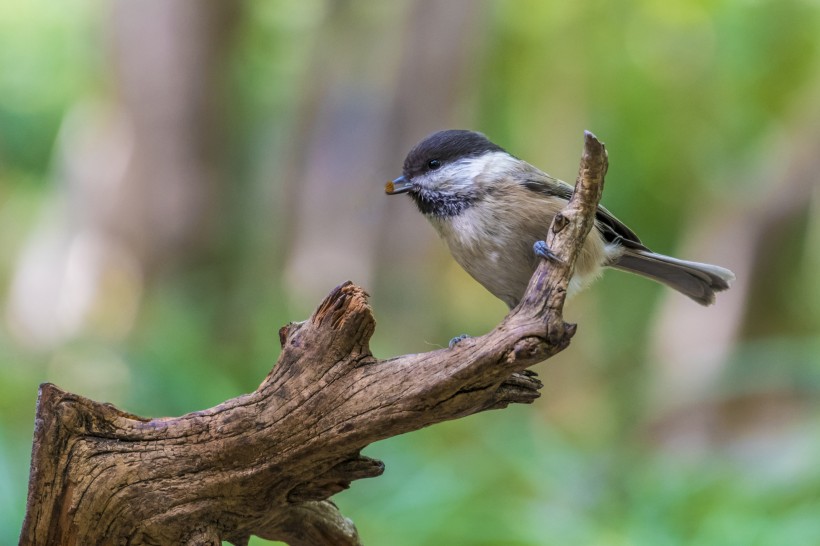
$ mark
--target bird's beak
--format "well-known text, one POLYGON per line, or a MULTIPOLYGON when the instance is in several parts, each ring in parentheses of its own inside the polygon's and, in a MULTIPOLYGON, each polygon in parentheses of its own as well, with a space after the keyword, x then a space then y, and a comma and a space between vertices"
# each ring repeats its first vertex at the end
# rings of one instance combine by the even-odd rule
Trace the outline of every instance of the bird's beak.
POLYGON ((385 192, 389 195, 404 193, 408 192, 412 187, 412 182, 407 179, 403 176, 401 176, 391 181, 386 183, 385 188, 385 192))

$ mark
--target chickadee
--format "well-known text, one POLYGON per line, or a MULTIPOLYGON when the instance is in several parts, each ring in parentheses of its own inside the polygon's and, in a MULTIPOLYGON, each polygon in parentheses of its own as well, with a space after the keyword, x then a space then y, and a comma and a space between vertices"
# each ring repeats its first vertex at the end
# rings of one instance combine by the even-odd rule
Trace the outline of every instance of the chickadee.
MULTIPOLYGON (((518 304, 538 263, 538 255, 544 256, 548 251, 542 242, 554 216, 565 207, 573 191, 572 187, 513 156, 480 133, 463 130, 447 130, 432 134, 415 146, 406 157, 402 175, 386 185, 386 194, 407 193, 445 241, 453 257, 471 276, 512 309, 518 304)), ((718 266, 681 260, 655 253, 642 244, 637 235, 600 205, 596 214, 595 228, 589 235, 579 255, 569 287, 569 295, 577 292, 599 276, 605 266, 638 274, 662 283, 680 292, 702 305, 711 305, 715 299, 715 292, 726 290, 735 276, 730 270, 718 266)))

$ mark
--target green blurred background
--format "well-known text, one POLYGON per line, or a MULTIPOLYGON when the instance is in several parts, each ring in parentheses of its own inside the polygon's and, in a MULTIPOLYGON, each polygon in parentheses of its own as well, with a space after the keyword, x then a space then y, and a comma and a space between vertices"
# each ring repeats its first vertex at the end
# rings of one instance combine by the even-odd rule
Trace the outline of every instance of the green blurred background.
POLYGON ((580 326, 571 348, 537 368, 546 386, 536 404, 475 416, 372 445, 365 453, 386 461, 386 474, 334 497, 369 545, 537 545, 820 544, 820 2, 813 0, 522 1, 432 0, 389 2, 309 0, 177 1, 12 0, 0 3, 0 541, 15 544, 23 516, 37 386, 44 381, 145 416, 180 415, 255 389, 277 358, 279 326, 306 318, 333 287, 348 278, 368 289, 379 325, 371 346, 378 357, 430 350, 461 333, 485 333, 503 317, 506 309, 459 269, 408 200, 384 197, 383 182, 398 175, 408 147, 431 131, 453 127, 478 129, 515 154, 566 180, 574 180, 584 129, 593 130, 608 146, 611 163, 603 202, 658 251, 731 267, 739 280, 712 308, 702 308, 650 282, 614 272, 570 302, 566 315, 580 326))

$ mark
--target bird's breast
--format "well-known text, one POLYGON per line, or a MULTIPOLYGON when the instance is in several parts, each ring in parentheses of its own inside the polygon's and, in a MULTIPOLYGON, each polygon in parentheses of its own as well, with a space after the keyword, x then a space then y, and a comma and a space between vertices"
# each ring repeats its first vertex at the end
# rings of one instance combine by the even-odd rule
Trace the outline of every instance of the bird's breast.
POLYGON ((537 263, 531 245, 545 234, 551 218, 546 212, 541 211, 541 218, 534 221, 532 226, 525 225, 520 216, 507 208, 490 203, 479 203, 455 216, 443 219, 431 219, 455 260, 475 279, 494 295, 510 306, 514 306, 522 295, 537 263), (535 235, 535 230, 543 235, 535 235))
MULTIPOLYGON (((566 202, 559 199, 539 199, 521 203, 514 207, 509 203, 488 200, 477 203, 455 216, 443 218, 428 217, 448 247, 455 260, 476 280, 497 297, 513 308, 520 301, 538 262, 532 247, 535 242, 545 238, 554 215, 564 207, 566 202)), ((570 291, 576 292, 599 274, 603 253, 603 240, 597 230, 593 231, 585 243, 576 266, 576 274, 571 282, 570 291)))

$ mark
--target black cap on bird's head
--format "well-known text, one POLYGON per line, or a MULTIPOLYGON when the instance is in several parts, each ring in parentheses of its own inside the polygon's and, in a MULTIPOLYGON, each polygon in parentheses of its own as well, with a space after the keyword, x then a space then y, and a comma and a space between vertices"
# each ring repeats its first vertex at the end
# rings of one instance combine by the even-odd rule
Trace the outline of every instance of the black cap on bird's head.
POLYGON ((480 133, 467 130, 443 130, 435 133, 425 138, 410 150, 404 162, 402 175, 386 185, 386 193, 391 194, 405 193, 412 189, 412 179, 416 177, 438 169, 447 164, 464 158, 478 156, 488 152, 504 152, 503 148, 493 143, 480 133))
POLYGON ((487 152, 504 151, 501 147, 493 143, 480 133, 467 130, 443 130, 435 133, 427 137, 417 144, 408 154, 405 160, 402 173, 405 177, 410 178, 441 167, 445 164, 467 157, 472 157, 481 155, 487 152))

